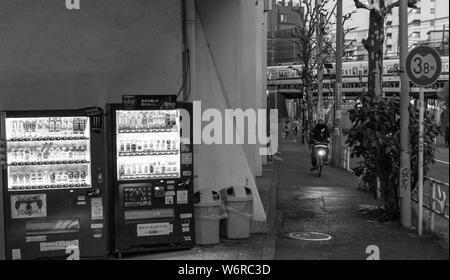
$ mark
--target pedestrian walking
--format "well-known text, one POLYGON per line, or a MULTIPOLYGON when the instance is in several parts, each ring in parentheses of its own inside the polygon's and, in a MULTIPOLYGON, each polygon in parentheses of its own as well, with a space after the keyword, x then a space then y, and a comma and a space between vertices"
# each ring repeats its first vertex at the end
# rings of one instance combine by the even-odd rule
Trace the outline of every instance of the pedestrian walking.
POLYGON ((285 131, 284 136, 284 138, 287 138, 289 136, 290 126, 290 120, 288 119, 287 118, 285 122, 284 133, 285 131))

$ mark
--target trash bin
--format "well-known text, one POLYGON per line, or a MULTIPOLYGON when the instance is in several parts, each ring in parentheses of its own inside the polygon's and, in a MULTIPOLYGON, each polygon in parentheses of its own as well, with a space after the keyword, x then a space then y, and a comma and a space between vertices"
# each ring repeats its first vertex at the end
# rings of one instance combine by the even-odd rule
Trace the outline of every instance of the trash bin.
POLYGON ((227 211, 228 218, 222 221, 221 234, 228 239, 242 239, 249 238, 251 221, 253 216, 253 201, 252 192, 250 188, 242 186, 234 186, 221 190, 222 198, 225 202, 225 207, 227 211))
POLYGON ((199 202, 194 205, 195 229, 196 244, 201 245, 207 245, 218 244, 220 240, 220 220, 226 218, 227 214, 221 199, 220 193, 210 189, 203 189, 195 192, 194 197, 199 197, 199 202))

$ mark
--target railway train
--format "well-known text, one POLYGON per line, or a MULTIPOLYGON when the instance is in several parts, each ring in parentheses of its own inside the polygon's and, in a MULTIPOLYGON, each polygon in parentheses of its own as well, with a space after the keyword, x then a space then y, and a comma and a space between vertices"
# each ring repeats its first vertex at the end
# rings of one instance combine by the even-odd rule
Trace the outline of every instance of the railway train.
MULTIPOLYGON (((299 77, 298 72, 292 68, 300 70, 302 67, 302 65, 293 65, 273 66, 267 67, 267 80, 292 79, 298 79, 299 77)), ((342 71, 343 79, 348 78, 357 78, 367 76, 368 72, 368 61, 349 61, 342 63, 342 71)), ((399 59, 387 59, 383 61, 383 76, 397 76, 399 68, 399 59)), ((441 57, 442 63, 442 73, 448 77, 449 69, 449 56, 444 56, 446 57, 441 57)), ((329 74, 335 74, 335 65, 336 64, 332 63, 332 69, 330 66, 329 74)), ((316 71, 313 71, 313 75, 317 75, 316 71)), ((323 73, 327 73, 326 69, 323 73)))

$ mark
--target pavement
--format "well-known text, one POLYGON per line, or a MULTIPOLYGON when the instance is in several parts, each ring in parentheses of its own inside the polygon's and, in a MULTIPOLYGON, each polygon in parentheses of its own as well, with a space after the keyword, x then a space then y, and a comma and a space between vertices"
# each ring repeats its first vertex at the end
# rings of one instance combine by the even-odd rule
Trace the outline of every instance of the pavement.
POLYGON ((275 194, 276 186, 274 186, 275 181, 274 170, 276 166, 273 161, 268 161, 268 164, 263 166, 263 175, 256 178, 256 184, 258 187, 260 197, 267 216, 266 222, 252 223, 252 233, 248 239, 236 240, 232 240, 221 238, 219 244, 215 245, 197 246, 189 250, 183 250, 167 252, 157 252, 141 254, 123 255, 123 259, 130 260, 270 260, 274 259, 275 251, 275 194))
POLYGON ((365 259, 370 255, 366 253, 367 246, 374 245, 379 249, 380 259, 449 259, 449 253, 448 248, 432 235, 427 233, 420 237, 416 234, 416 230, 403 228, 398 222, 379 222, 363 216, 359 210, 362 207, 376 207, 377 203, 371 195, 356 189, 357 179, 353 174, 342 169, 329 166, 325 167, 322 177, 318 177, 316 173, 309 171, 310 165, 309 149, 305 146, 286 140, 280 144, 280 156, 283 160, 279 162, 277 178, 277 217, 276 222, 277 234, 275 259, 307 259, 311 260, 338 259, 365 259), (331 239, 327 241, 308 241, 293 239, 288 236, 294 232, 318 232, 330 235, 331 239))
POLYGON ((420 238, 414 229, 406 229, 397 222, 379 222, 363 216, 359 210, 362 207, 374 207, 377 203, 370 194, 356 189, 357 179, 353 174, 343 169, 327 165, 321 178, 315 173, 309 171, 310 159, 308 147, 300 144, 291 138, 280 139, 279 154, 263 168, 263 176, 255 178, 267 217, 267 222, 252 225, 256 232, 252 233, 249 239, 237 240, 220 239, 220 244, 208 246, 197 246, 189 250, 166 252, 157 252, 134 255, 124 255, 124 259, 157 260, 269 260, 274 259, 285 260, 367 259, 366 249, 370 245, 378 246, 381 259, 449 259, 448 247, 433 235, 426 233, 420 238), (332 239, 325 241, 306 241, 289 238, 289 234, 294 232, 316 232, 329 234, 332 239))

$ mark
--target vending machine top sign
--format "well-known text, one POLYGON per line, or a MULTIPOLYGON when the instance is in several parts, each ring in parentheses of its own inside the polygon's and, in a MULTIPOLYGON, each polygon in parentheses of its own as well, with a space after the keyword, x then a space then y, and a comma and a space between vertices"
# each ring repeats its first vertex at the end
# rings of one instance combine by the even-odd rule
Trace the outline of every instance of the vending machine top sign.
POLYGON ((432 84, 438 79, 442 69, 442 65, 440 56, 434 48, 426 46, 418 46, 412 50, 409 54, 407 58, 406 65, 407 74, 412 82, 419 86, 427 86, 432 84))

